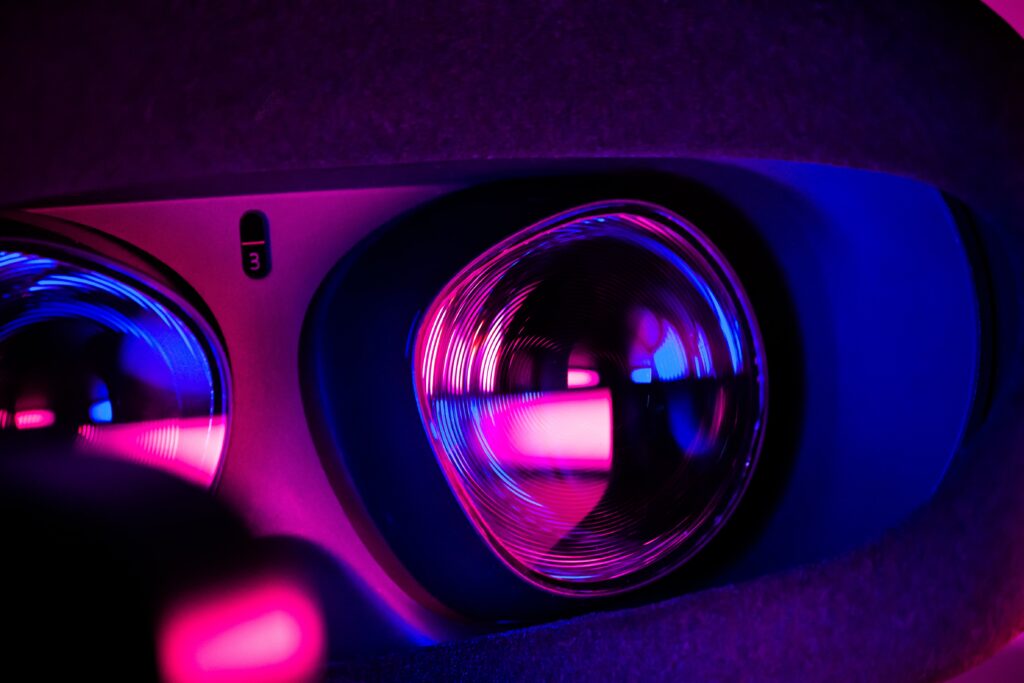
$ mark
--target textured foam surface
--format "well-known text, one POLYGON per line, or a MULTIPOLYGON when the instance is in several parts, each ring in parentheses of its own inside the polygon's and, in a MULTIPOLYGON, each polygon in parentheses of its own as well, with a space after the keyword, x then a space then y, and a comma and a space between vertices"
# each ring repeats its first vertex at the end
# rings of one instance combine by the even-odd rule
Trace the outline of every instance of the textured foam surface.
POLYGON ((1021 419, 1019 306, 1024 204, 1024 43, 979 3, 886 0, 750 3, 735 1, 673 3, 644 0, 630 3, 474 2, 461 10, 429 3, 287 3, 256 9, 233 1, 130 8, 109 15, 83 6, 3 8, 0 18, 0 203, 21 202, 64 194, 225 175, 474 159, 618 156, 750 156, 843 164, 912 176, 943 188, 969 203, 986 226, 1000 323, 998 368, 1004 387, 991 416, 929 507, 881 542, 830 563, 628 611, 607 613, 340 667, 339 679, 496 679, 689 678, 693 680, 926 680, 954 673, 996 649, 1024 624, 1024 545, 1017 543, 1024 523, 1024 423, 1021 419))

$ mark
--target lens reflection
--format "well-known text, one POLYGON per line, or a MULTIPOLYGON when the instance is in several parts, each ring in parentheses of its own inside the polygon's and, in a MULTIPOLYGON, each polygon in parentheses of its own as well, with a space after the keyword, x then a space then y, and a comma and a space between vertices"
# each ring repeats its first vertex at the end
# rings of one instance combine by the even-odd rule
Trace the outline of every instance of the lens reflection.
POLYGON ((151 289, 138 286, 128 277, 94 270, 55 257, 10 250, 0 252, 0 453, 32 451, 97 454, 127 459, 163 469, 207 487, 216 477, 224 445, 226 424, 224 382, 215 342, 195 316, 186 313, 184 307, 151 289))
POLYGON ((746 487, 759 452, 766 409, 766 377, 762 345, 750 307, 733 272, 706 238, 681 218, 652 205, 631 202, 588 206, 544 221, 495 246, 460 273, 438 296, 418 329, 414 382, 424 425, 450 485, 479 531, 509 566, 539 586, 561 593, 609 593, 639 585, 685 562, 724 524, 746 487))

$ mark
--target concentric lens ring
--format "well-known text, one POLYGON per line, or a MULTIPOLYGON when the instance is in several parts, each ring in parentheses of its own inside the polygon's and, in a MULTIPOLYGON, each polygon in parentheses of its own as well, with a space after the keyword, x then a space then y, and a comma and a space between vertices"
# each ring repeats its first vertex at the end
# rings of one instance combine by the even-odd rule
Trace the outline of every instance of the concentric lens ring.
POLYGON ((750 303, 722 254, 690 223, 663 208, 640 202, 618 201, 584 206, 549 218, 497 244, 456 275, 433 302, 418 330, 414 366, 414 385, 424 426, 448 482, 470 520, 499 557, 524 578, 551 592, 578 595, 614 593, 643 584, 685 563, 726 523, 750 481, 762 444, 767 410, 767 373, 763 346, 750 303))

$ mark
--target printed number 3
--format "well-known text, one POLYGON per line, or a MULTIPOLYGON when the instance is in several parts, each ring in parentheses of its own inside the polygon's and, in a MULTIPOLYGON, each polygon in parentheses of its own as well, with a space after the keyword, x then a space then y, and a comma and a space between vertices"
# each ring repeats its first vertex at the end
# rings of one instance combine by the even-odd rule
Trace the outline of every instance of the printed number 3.
POLYGON ((250 271, 259 271, 261 268, 261 264, 260 255, 258 251, 253 251, 249 253, 249 267, 250 271))

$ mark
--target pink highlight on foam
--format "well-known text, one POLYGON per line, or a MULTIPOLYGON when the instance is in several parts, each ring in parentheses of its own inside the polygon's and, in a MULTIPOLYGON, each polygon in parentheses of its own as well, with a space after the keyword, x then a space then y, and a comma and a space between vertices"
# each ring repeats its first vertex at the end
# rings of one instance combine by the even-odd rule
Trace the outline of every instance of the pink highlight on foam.
POLYGON ((561 469, 609 469, 612 458, 612 412, 611 393, 608 388, 587 391, 555 392, 534 397, 519 397, 495 402, 487 409, 487 416, 481 422, 482 435, 489 449, 503 466, 544 467, 556 466, 561 469))
POLYGON ((211 485, 218 471, 226 434, 225 418, 220 416, 212 418, 187 418, 145 421, 120 424, 82 425, 79 429, 79 444, 88 452, 138 463, 159 469, 204 487, 211 485))
POLYGON ((597 371, 589 369, 577 368, 569 368, 567 374, 567 386, 570 388, 585 388, 597 386, 600 382, 600 376, 597 371))
POLYGON ((1024 38, 1024 5, 1018 0, 985 0, 985 3, 994 11, 998 14, 1024 38))
POLYGON ((35 409, 33 410, 25 410, 16 412, 14 416, 14 423, 17 429, 21 430, 42 429, 52 426, 55 422, 55 415, 52 411, 44 409, 35 409))
POLYGON ((229 587, 178 605, 161 624, 158 633, 158 655, 161 674, 168 683, 280 683, 318 680, 323 674, 326 648, 326 637, 323 617, 314 598, 300 585, 279 576, 257 582, 229 587))

